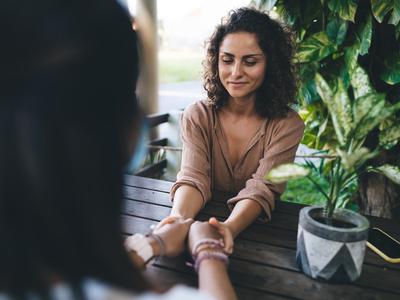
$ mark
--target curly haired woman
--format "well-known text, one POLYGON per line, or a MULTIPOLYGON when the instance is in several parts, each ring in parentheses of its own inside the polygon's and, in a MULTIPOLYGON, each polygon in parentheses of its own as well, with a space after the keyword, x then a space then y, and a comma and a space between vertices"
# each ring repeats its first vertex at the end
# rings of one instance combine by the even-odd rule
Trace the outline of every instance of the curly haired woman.
POLYGON ((208 99, 193 104, 185 110, 181 123, 183 150, 181 169, 171 191, 173 202, 171 215, 186 218, 195 216, 212 197, 212 191, 234 192, 235 196, 227 201, 231 213, 227 220, 220 222, 213 218, 208 221, 224 235, 226 250, 231 254, 233 247, 233 239, 259 216, 268 221, 271 216, 275 201, 284 190, 285 184, 273 184, 263 179, 264 175, 275 166, 293 161, 304 130, 303 122, 296 112, 290 108, 290 104, 294 103, 296 91, 296 76, 292 62, 293 50, 293 41, 291 31, 264 13, 251 8, 241 8, 230 13, 228 19, 217 26, 209 42, 205 66, 204 86, 208 95, 208 99))

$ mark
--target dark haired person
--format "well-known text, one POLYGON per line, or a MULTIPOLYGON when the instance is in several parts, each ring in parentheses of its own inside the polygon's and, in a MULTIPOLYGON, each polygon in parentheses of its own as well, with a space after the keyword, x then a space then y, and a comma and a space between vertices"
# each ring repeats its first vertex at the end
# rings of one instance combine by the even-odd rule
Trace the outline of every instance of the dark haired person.
POLYGON ((272 19, 266 14, 251 8, 241 8, 230 13, 229 18, 217 27, 209 42, 207 53, 204 86, 208 94, 208 99, 189 106, 184 112, 181 124, 183 147, 182 165, 176 181, 172 188, 173 208, 170 215, 186 218, 194 217, 211 198, 212 189, 236 193, 227 203, 232 210, 228 219, 220 223, 214 217, 210 221, 225 238, 227 252, 232 252, 233 238, 262 214, 266 221, 270 219, 275 200, 284 190, 284 184, 276 185, 264 180, 264 175, 272 168, 286 162, 292 162, 303 134, 304 124, 299 115, 288 106, 295 101, 296 87, 296 77, 292 63, 293 47, 292 37, 290 30, 272 19))
POLYGON ((121 220, 123 171, 135 147, 140 128, 139 111, 135 94, 139 60, 136 34, 132 29, 129 17, 116 1, 48 0, 2 0, 0 4, 0 34, 2 41, 0 52, 0 209, 0 299, 207 299, 230 299, 235 297, 225 266, 227 259, 219 242, 220 235, 208 224, 187 219, 167 218, 147 237, 137 235, 127 240, 128 254, 121 233, 121 220), (189 231, 189 247, 195 256, 201 292, 182 286, 175 288, 164 294, 150 292, 153 288, 146 282, 139 269, 148 259, 161 253, 171 257, 182 252, 189 231))

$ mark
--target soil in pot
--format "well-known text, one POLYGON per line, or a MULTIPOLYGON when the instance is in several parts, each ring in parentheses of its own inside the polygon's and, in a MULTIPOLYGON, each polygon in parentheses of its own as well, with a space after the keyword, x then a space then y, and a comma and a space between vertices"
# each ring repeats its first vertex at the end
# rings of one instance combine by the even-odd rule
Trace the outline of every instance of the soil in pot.
POLYGON ((335 218, 331 219, 325 217, 319 216, 314 216, 313 219, 320 223, 331 226, 339 228, 355 228, 356 226, 355 224, 341 220, 333 219, 335 218))

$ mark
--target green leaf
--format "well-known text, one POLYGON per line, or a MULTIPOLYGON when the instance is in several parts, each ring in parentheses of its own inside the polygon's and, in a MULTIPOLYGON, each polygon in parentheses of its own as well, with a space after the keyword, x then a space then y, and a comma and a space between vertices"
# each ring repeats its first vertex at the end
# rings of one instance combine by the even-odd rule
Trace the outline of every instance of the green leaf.
POLYGON ((332 91, 328 84, 322 76, 318 73, 316 73, 315 79, 317 90, 323 101, 327 106, 330 114, 337 138, 340 144, 343 145, 345 144, 345 134, 343 129, 340 124, 339 114, 337 110, 333 92, 332 91))
POLYGON ((330 118, 325 118, 321 125, 319 127, 318 132, 316 137, 317 137, 318 140, 324 132, 327 126, 329 119, 330 118))
POLYGON ((277 1, 278 0, 260 0, 258 1, 252 1, 252 4, 257 3, 258 3, 258 7, 261 8, 265 9, 266 11, 270 11, 275 5, 277 1))
MULTIPOLYGON (((384 101, 380 101, 378 104, 373 106, 367 114, 365 118, 361 121, 355 134, 356 139, 361 139, 365 137, 369 132, 382 122, 389 117, 395 112, 400 109, 400 102, 397 103, 388 107, 384 101)), ((384 99, 384 95, 381 95, 383 99, 384 99)))
POLYGON ((333 93, 327 82, 325 80, 319 73, 316 73, 315 78, 317 89, 317 91, 321 97, 324 102, 328 105, 332 105, 333 103, 333 93))
POLYGON ((370 152, 369 149, 365 148, 366 147, 362 147, 360 148, 355 150, 354 152, 350 153, 346 153, 346 152, 339 149, 336 149, 337 154, 341 157, 341 162, 345 170, 351 170, 351 169, 360 167, 366 161, 374 157, 379 153, 377 152, 370 152))
POLYGON ((381 23, 386 15, 392 8, 392 0, 371 0, 371 8, 374 16, 376 20, 380 23, 381 23))
POLYGON ((388 164, 386 164, 376 168, 370 169, 371 171, 375 171, 380 173, 384 175, 395 183, 398 184, 400 184, 400 169, 399 167, 388 164))
POLYGON ((315 73, 319 67, 319 63, 303 63, 305 64, 300 64, 299 68, 300 74, 299 78, 301 79, 300 84, 299 94, 298 94, 301 105, 306 105, 310 104, 319 99, 319 97, 316 91, 314 79, 315 73))
POLYGON ((400 37, 400 22, 399 22, 396 27, 395 30, 396 39, 399 39, 400 37))
POLYGON ((314 148, 315 147, 316 139, 317 139, 316 136, 310 133, 305 132, 302 139, 301 143, 305 145, 310 148, 314 148))
POLYGON ((354 18, 357 8, 357 1, 355 0, 332 0, 328 2, 328 6, 332 12, 338 13, 339 16, 343 19, 354 22, 354 18))
POLYGON ((365 23, 361 28, 359 32, 359 34, 361 41, 359 52, 362 56, 368 53, 369 48, 371 44, 372 36, 372 22, 370 14, 368 14, 367 19, 365 23))
POLYGON ((314 34, 302 42, 300 45, 297 55, 299 62, 319 61, 326 57, 336 50, 336 46, 330 42, 329 38, 325 32, 319 32, 314 34))
POLYGON ((350 85, 350 76, 348 71, 345 65, 343 65, 340 71, 339 76, 341 79, 346 90, 347 89, 348 89, 350 85))
POLYGON ((353 88, 353 92, 355 99, 356 99, 363 96, 368 94, 374 91, 374 90, 371 84, 368 76, 364 69, 357 65, 352 73, 350 78, 351 84, 353 88))
POLYGON ((389 20, 389 24, 397 25, 399 23, 400 19, 400 2, 397 0, 371 0, 371 8, 374 16, 376 20, 380 23, 382 23, 382 22, 389 11, 393 11, 389 20))
POLYGON ((353 72, 357 65, 359 52, 360 48, 360 42, 358 38, 357 38, 355 43, 350 47, 348 47, 345 51, 345 61, 348 71, 351 74, 353 72))
POLYGON ((388 23, 390 24, 397 25, 399 23, 400 19, 400 1, 398 0, 393 0, 393 11, 390 19, 388 23))
POLYGON ((359 97, 354 101, 353 106, 353 115, 355 124, 358 125, 362 121, 367 118, 370 113, 372 113, 371 117, 376 117, 384 107, 385 103, 385 98, 384 94, 369 93, 359 97))
POLYGON ((310 80, 301 85, 299 92, 300 103, 304 104, 302 105, 307 105, 312 103, 317 99, 319 99, 317 95, 315 84, 314 80, 310 80))
POLYGON ((400 83, 400 55, 397 55, 396 57, 385 59, 385 67, 386 67, 385 71, 381 74, 380 78, 387 83, 391 85, 394 85, 400 83))
POLYGON ((295 22, 296 22, 300 14, 299 9, 296 2, 288 4, 285 3, 281 1, 278 1, 276 5, 276 11, 279 16, 284 20, 286 24, 293 27, 295 22))
POLYGON ((310 171, 309 169, 299 165, 291 163, 292 164, 283 164, 271 170, 264 178, 266 180, 270 181, 274 183, 282 183, 287 181, 291 179, 295 179, 307 176, 308 175, 310 171))
POLYGON ((334 96, 334 106, 330 110, 331 114, 336 112, 340 126, 343 128, 345 136, 347 137, 351 131, 353 127, 352 107, 351 106, 350 100, 348 96, 347 91, 344 87, 341 79, 338 79, 337 86, 337 90, 334 96), (333 108, 334 112, 331 112, 333 108))
POLYGON ((379 144, 385 148, 385 149, 389 149, 396 145, 397 144, 399 139, 400 139, 400 124, 396 124, 396 125, 389 127, 386 128, 380 132, 379 139, 379 144))
POLYGON ((337 45, 341 45, 344 40, 347 32, 348 25, 347 21, 346 21, 339 19, 333 19, 328 23, 326 31, 328 36, 331 41, 337 45))

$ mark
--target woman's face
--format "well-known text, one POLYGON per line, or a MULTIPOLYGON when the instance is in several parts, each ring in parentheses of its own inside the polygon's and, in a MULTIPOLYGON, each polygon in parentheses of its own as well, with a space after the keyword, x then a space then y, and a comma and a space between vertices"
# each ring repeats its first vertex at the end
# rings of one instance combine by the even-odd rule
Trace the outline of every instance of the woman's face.
POLYGON ((219 75, 219 79, 232 98, 242 99, 246 100, 254 96, 256 91, 260 86, 264 80, 266 67, 266 58, 263 52, 259 46, 257 38, 255 34, 246 32, 239 32, 226 35, 221 44, 219 51, 218 67, 219 75))

